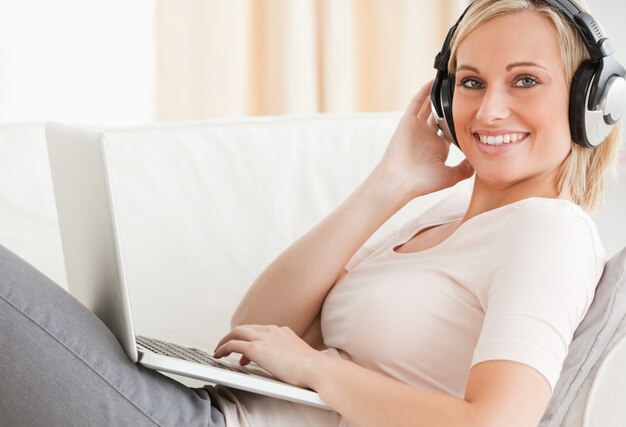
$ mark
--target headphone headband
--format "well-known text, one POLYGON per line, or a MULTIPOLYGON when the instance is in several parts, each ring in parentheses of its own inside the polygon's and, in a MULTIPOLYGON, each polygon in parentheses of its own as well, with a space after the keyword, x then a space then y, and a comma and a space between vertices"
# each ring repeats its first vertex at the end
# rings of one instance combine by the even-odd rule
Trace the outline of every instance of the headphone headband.
MULTIPOLYGON (((547 4, 559 12, 573 25, 578 29, 589 52, 592 60, 599 59, 611 55, 614 51, 607 38, 603 33, 600 27, 592 16, 583 10, 574 2, 570 0, 542 0, 547 4)), ((463 12, 446 36, 442 49, 436 57, 441 59, 435 61, 435 68, 440 69, 443 58, 447 54, 449 60, 449 49, 451 40, 458 26, 474 2, 472 2, 463 12)), ((533 3, 537 4, 536 0, 533 3)))
POLYGON ((454 25, 450 29, 447 34, 442 47, 441 51, 436 55, 434 64, 434 68, 441 71, 447 71, 449 61, 451 52, 450 51, 450 44, 458 26, 470 8, 471 3, 463 12, 454 25))
POLYGON ((571 21, 573 21, 573 17, 584 11, 576 3, 569 0, 544 0, 546 3, 556 9, 561 10, 565 14, 569 15, 571 21))
POLYGON ((591 56, 591 60, 596 60, 611 55, 614 51, 608 42, 608 38, 603 33, 599 25, 591 15, 579 8, 577 4, 569 0, 542 0, 554 9, 559 11, 568 21, 578 29, 582 37, 591 56))

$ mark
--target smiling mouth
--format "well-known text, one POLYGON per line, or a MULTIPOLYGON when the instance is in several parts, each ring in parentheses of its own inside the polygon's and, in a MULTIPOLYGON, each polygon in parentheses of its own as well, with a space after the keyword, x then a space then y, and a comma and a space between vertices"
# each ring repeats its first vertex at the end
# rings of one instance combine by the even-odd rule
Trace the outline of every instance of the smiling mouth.
POLYGON ((495 135, 482 135, 474 132, 474 137, 483 144, 491 146, 499 146, 514 143, 520 142, 526 139, 530 134, 523 132, 513 132, 515 133, 510 133, 495 135))

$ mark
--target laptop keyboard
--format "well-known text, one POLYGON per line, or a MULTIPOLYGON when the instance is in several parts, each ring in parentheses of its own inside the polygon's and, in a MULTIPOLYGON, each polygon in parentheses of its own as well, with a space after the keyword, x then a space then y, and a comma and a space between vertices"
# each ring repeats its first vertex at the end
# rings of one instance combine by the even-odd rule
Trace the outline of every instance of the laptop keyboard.
POLYGON ((175 344, 141 336, 136 336, 136 341, 138 345, 154 353, 166 356, 207 365, 240 373, 246 373, 245 371, 231 367, 218 361, 207 353, 198 349, 185 347, 175 344))

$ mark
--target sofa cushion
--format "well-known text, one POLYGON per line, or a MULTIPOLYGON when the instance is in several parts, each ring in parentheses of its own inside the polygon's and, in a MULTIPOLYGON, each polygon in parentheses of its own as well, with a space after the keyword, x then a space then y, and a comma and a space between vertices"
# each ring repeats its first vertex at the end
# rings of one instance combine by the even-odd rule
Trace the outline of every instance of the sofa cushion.
POLYGON ((562 372, 539 427, 555 427, 560 426, 572 403, 594 366, 609 347, 609 343, 615 334, 626 314, 626 275, 624 271, 626 267, 626 247, 609 260, 597 287, 594 299, 585 317, 575 332, 573 340, 569 347, 569 351, 563 366, 562 372))

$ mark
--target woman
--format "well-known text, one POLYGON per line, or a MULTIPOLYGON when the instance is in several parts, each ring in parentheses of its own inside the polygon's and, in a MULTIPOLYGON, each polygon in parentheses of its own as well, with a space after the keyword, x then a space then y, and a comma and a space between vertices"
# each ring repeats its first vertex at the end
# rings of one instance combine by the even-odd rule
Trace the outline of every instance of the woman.
MULTIPOLYGON (((575 69, 589 55, 577 31, 544 2, 478 0, 461 20, 452 43, 449 73, 456 77, 452 107, 456 139, 467 160, 453 168, 444 165, 450 143, 436 133, 427 85, 413 98, 382 160, 364 183, 332 214, 279 257, 255 282, 233 316, 234 329, 218 344, 216 356, 241 353, 245 364, 251 359, 285 381, 314 389, 352 425, 497 426, 536 426, 551 396, 573 333, 589 307, 606 258, 592 222, 578 205, 591 208, 600 201, 604 176, 615 155, 619 128, 595 150, 572 143, 569 122, 569 89, 575 69), (449 198, 387 239, 356 252, 380 225, 411 199, 452 185, 473 173, 477 172, 470 201, 449 198), (331 355, 314 350, 329 347, 331 355)), ((245 413, 253 426, 265 412, 261 409, 245 413)), ((260 398, 247 396, 238 399, 248 408, 260 398)))
POLYGON ((130 362, 109 333, 82 307, 13 256, 0 250, 0 323, 4 335, 0 355, 0 424, 63 425, 188 425, 315 426, 338 425, 373 426, 532 426, 540 420, 559 374, 572 334, 588 309, 606 257, 594 226, 582 209, 599 204, 606 174, 615 160, 619 137, 619 125, 595 150, 573 144, 569 120, 569 88, 575 70, 589 54, 577 30, 541 0, 477 0, 465 14, 452 38, 449 72, 455 78, 449 138, 438 133, 426 86, 412 99, 384 155, 372 173, 338 209, 289 248, 259 276, 233 316, 233 330, 216 346, 216 357, 240 352, 243 364, 253 361, 283 380, 316 390, 337 412, 332 413, 224 388, 191 390, 130 362), (412 199, 453 185, 476 174, 470 201, 453 195, 383 240, 361 247, 381 224, 412 199), (445 166, 451 137, 467 157, 456 167, 445 166), (21 352, 42 354, 38 357, 23 357, 21 352))

